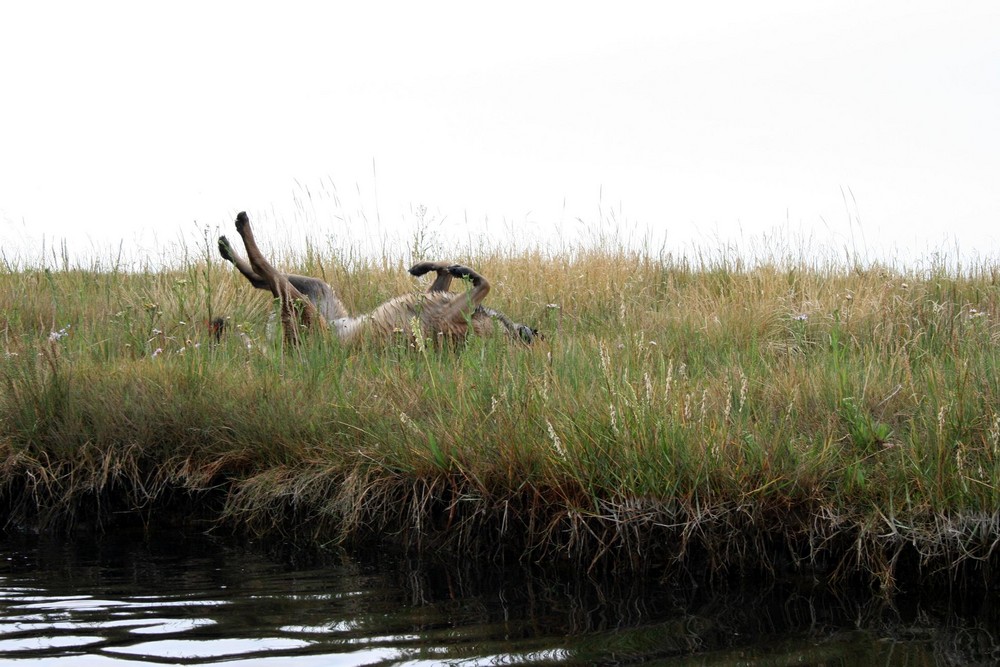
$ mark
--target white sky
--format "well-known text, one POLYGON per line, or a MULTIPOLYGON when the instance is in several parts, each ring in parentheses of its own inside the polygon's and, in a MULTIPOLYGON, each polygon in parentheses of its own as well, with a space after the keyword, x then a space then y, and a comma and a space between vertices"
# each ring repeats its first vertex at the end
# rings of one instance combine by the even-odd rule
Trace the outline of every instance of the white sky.
POLYGON ((431 3, 29 2, 0 4, 0 237, 6 257, 34 257, 64 238, 75 256, 163 257, 173 242, 195 247, 204 229, 229 231, 235 212, 247 209, 276 243, 293 238, 297 222, 309 221, 305 234, 318 240, 331 236, 382 248, 386 236, 412 236, 420 203, 446 232, 508 244, 533 238, 574 240, 610 228, 612 211, 625 238, 647 235, 670 247, 719 249, 727 241, 766 233, 812 237, 819 243, 918 262, 937 250, 996 259, 1000 239, 1000 2, 793 2, 603 3, 567 2, 431 3))

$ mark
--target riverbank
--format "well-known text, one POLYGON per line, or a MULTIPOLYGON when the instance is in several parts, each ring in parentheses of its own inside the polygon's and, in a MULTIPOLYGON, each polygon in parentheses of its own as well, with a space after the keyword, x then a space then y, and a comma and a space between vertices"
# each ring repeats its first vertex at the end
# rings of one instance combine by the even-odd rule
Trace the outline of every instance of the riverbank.
MULTIPOLYGON (((178 270, 146 273, 21 268, 0 272, 0 380, 0 501, 9 512, 8 526, 49 527, 126 512, 154 521, 178 497, 204 501, 207 517, 241 529, 316 543, 377 538, 397 540, 408 546, 668 576, 695 570, 723 577, 742 572, 802 571, 827 579, 862 578, 890 590, 900 578, 996 584, 994 547, 1000 537, 1000 325, 1000 264, 953 273, 782 261, 747 265, 729 258, 689 260, 608 250, 556 254, 487 251, 460 260, 478 268, 494 285, 486 304, 543 330, 545 341, 527 348, 499 339, 472 340, 460 350, 396 344, 346 350, 333 341, 313 339, 294 351, 266 335, 270 301, 209 254, 178 270), (204 321, 221 314, 228 318, 227 334, 216 345, 204 321)), ((400 262, 361 263, 310 255, 292 270, 326 278, 355 313, 416 287, 400 262)))

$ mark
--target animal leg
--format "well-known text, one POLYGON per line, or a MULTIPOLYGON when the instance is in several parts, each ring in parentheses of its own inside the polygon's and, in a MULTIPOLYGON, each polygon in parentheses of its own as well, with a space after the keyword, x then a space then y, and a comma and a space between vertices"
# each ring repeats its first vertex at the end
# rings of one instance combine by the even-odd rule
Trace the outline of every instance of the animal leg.
POLYGON ((454 298, 446 304, 440 314, 443 323, 459 325, 469 322, 477 308, 483 301, 491 289, 487 279, 472 269, 462 265, 451 265, 444 270, 452 277, 467 279, 471 282, 471 288, 463 294, 456 294, 454 298))
POLYGON ((291 344, 297 344, 299 340, 299 322, 308 329, 314 326, 325 328, 326 322, 319 314, 312 302, 293 285, 285 274, 276 270, 264 257, 256 243, 252 232, 247 214, 241 211, 236 218, 236 227, 245 245, 252 273, 260 277, 275 298, 280 300, 282 321, 286 339, 291 344))
MULTIPOLYGON (((289 282, 313 303, 327 322, 340 318, 349 316, 347 310, 337 297, 333 289, 325 282, 318 278, 286 273, 289 282)), ((259 275, 255 273, 251 265, 238 254, 225 236, 220 236, 219 241, 219 252, 222 257, 233 264, 255 288, 270 291, 268 283, 259 275)))
POLYGON ((269 287, 262 277, 255 273, 249 263, 236 253, 232 247, 226 236, 220 236, 218 242, 219 253, 222 258, 232 263, 247 280, 257 289, 269 290, 269 287))
POLYGON ((435 280, 428 289, 428 292, 443 291, 448 291, 452 285, 453 276, 448 270, 450 265, 444 262, 422 262, 415 265, 409 269, 409 274, 419 277, 431 271, 435 271, 438 274, 435 280))

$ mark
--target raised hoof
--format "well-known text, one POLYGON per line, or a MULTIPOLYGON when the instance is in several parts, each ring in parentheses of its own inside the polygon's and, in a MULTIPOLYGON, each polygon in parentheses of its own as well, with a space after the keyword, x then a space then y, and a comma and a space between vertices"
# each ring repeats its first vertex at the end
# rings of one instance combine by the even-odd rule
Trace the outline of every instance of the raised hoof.
POLYGON ((472 269, 463 265, 456 264, 448 267, 447 272, 454 277, 465 278, 472 277, 475 273, 472 269))
POLYGON ((412 266, 409 270, 410 274, 417 277, 424 275, 430 271, 435 269, 435 263, 431 262, 422 262, 412 266))
POLYGON ((244 212, 240 212, 237 216, 235 223, 237 231, 241 233, 243 232, 244 228, 249 226, 249 220, 248 215, 244 212))
POLYGON ((234 260, 234 254, 230 243, 224 235, 219 237, 218 242, 218 247, 221 258, 231 262, 234 260))

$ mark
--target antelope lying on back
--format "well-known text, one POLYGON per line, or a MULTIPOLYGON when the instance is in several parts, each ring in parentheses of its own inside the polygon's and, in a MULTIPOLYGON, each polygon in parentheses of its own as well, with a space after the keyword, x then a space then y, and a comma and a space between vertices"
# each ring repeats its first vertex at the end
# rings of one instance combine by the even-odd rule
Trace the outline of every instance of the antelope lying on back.
POLYGON ((247 214, 241 211, 236 218, 236 228, 244 243, 249 261, 242 259, 234 250, 224 235, 218 240, 221 257, 233 263, 254 287, 270 291, 280 302, 282 324, 288 343, 298 343, 300 326, 322 328, 333 327, 342 342, 349 343, 359 340, 386 338, 401 331, 412 336, 414 323, 418 323, 422 335, 452 339, 462 339, 469 335, 489 335, 498 327, 513 339, 530 344, 538 334, 537 330, 512 321, 503 314, 480 305, 490 290, 490 284, 484 277, 468 267, 440 262, 420 262, 409 270, 412 275, 420 276, 432 271, 437 272, 437 278, 426 293, 402 295, 385 302, 369 314, 352 317, 329 285, 320 279, 279 272, 266 260, 255 242, 247 214), (469 279, 472 288, 463 293, 448 292, 454 277, 469 279))

